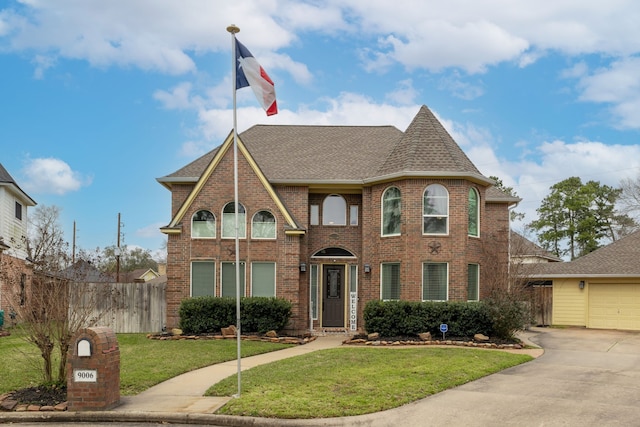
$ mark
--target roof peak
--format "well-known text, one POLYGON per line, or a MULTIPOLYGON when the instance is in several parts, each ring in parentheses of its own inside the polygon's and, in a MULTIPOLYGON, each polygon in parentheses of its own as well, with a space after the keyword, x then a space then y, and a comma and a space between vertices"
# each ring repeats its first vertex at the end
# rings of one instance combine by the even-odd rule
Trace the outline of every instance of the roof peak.
POLYGON ((380 174, 385 174, 425 170, 447 173, 466 173, 480 176, 482 175, 432 112, 426 105, 422 105, 414 118, 380 169, 380 174))

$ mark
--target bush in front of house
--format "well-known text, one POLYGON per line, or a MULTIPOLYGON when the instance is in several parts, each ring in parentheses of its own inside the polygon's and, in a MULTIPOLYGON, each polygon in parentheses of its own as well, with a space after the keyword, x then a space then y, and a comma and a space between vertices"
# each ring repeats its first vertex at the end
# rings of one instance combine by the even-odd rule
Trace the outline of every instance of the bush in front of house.
POLYGON ((364 325, 367 332, 376 332, 385 337, 414 336, 424 332, 429 332, 435 337, 441 336, 440 325, 444 323, 448 325, 447 336, 458 337, 472 337, 478 333, 489 336, 494 333, 493 324, 488 307, 481 302, 422 302, 400 301, 378 301, 367 302, 364 311, 364 325))
MULTIPOLYGON (((196 334, 219 333, 221 329, 236 324, 236 300, 232 298, 208 297, 195 297, 183 300, 180 306, 179 313, 180 318, 179 327, 187 334, 196 334)), ((271 330, 280 331, 288 324, 292 310, 292 304, 283 298, 250 297, 240 299, 241 327, 241 333, 264 333, 271 330)))

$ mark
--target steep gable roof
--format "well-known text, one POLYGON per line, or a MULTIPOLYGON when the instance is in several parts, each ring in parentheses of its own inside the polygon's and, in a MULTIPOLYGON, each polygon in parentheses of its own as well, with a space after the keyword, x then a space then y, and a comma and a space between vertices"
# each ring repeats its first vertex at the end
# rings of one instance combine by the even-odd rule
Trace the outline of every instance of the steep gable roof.
POLYGON ((0 186, 8 186, 12 188, 13 192, 17 194, 19 198, 23 201, 23 203, 29 206, 35 206, 37 203, 20 188, 17 184, 13 178, 0 162, 0 186))
MULTIPOLYGON (((491 180, 480 173, 427 107, 423 105, 405 133, 392 126, 339 126, 255 125, 238 136, 271 184, 363 184, 405 176, 444 177, 463 177, 485 185, 492 184, 491 180)), ((197 181, 220 148, 216 148, 177 171, 157 180, 168 188, 175 183, 197 181)))
POLYGON ((640 277, 640 271, 640 231, 637 231, 581 257, 569 262, 544 264, 535 270, 534 277, 640 277))
MULTIPOLYGON (((189 208, 194 200, 204 187, 213 172, 221 160, 234 144, 234 137, 232 131, 223 144, 216 150, 210 152, 211 156, 207 156, 208 162, 205 168, 195 180, 195 185, 168 225, 161 228, 161 231, 168 234, 174 234, 181 233, 181 228, 180 224, 189 208)), ((255 174, 262 184, 264 188, 278 207, 287 222, 287 229, 284 233, 291 234, 304 234, 304 231, 295 220, 267 179, 262 171, 246 148, 242 141, 238 138, 237 143, 238 155, 244 156, 255 174)), ((187 182, 183 179, 182 181, 172 181, 175 182, 187 182)), ((194 161, 189 166, 193 165, 194 161)), ((160 178, 158 181, 162 182, 160 178)))

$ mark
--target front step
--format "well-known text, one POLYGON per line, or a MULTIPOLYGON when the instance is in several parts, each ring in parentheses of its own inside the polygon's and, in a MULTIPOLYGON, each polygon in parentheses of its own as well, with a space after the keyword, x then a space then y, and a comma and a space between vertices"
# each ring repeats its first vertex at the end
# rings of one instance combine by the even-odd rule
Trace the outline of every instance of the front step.
POLYGON ((320 329, 312 330, 311 332, 312 336, 316 336, 337 335, 348 335, 350 334, 347 328, 322 328, 320 329))

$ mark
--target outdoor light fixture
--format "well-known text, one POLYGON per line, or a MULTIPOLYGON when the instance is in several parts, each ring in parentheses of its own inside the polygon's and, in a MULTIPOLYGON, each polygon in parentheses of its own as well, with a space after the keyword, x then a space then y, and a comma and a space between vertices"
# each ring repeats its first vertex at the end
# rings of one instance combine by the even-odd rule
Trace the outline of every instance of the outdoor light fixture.
POLYGON ((584 289, 585 285, 585 281, 579 281, 579 289, 584 289))
POLYGON ((364 273, 369 273, 371 272, 371 268, 370 264, 364 264, 364 273))
POLYGON ((300 263, 299 268, 300 272, 306 272, 306 264, 304 263, 300 263))

